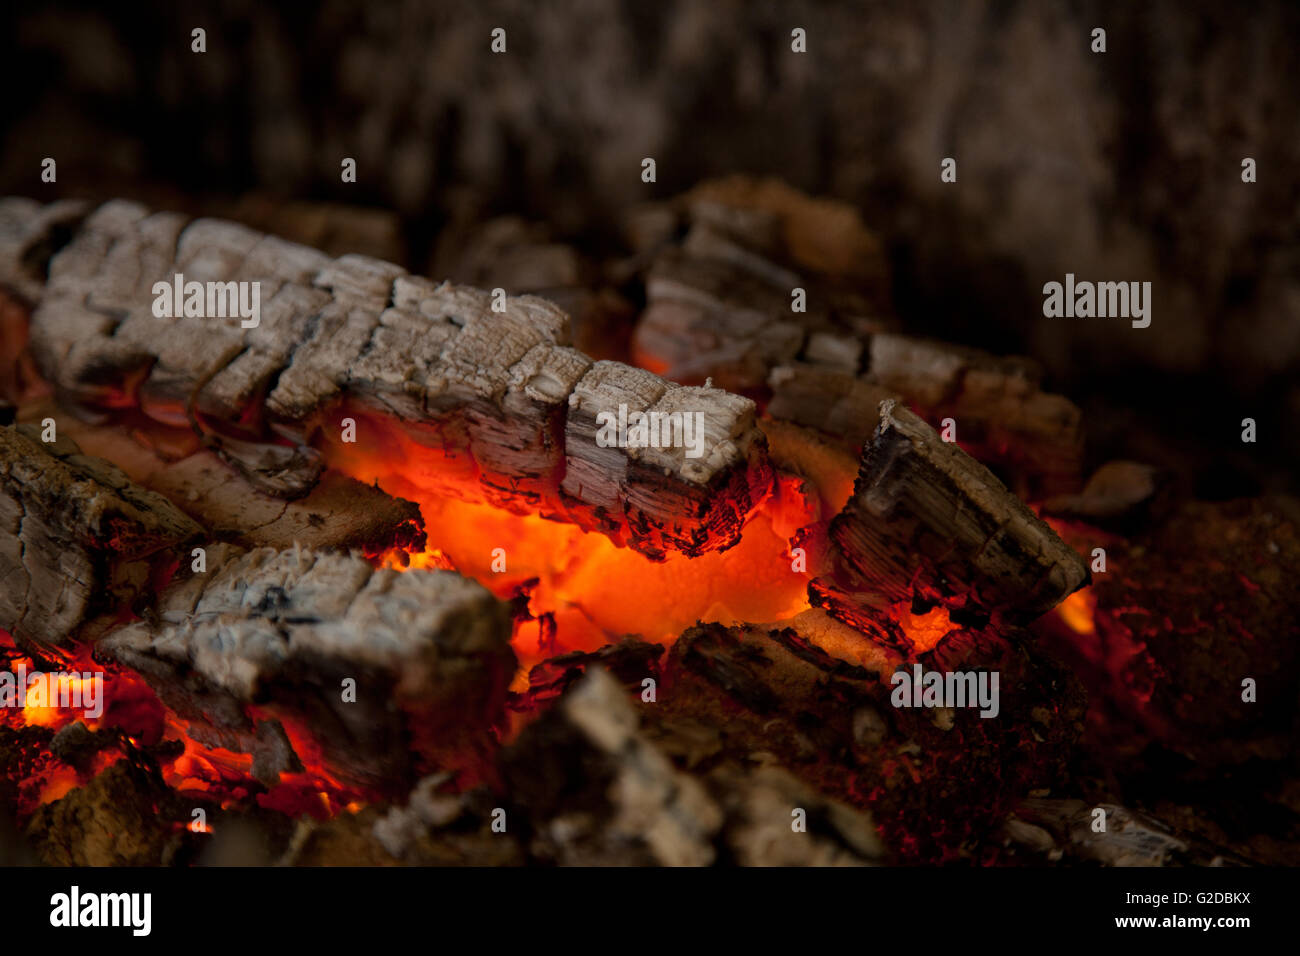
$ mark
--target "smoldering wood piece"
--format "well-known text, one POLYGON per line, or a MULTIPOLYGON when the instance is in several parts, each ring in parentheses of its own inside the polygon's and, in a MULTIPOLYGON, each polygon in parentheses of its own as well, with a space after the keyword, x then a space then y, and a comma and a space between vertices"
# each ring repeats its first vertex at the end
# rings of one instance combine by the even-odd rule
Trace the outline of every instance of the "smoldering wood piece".
POLYGON ((1033 652, 1020 635, 954 630, 937 648, 908 660, 894 652, 861 655, 871 666, 847 660, 830 639, 840 640, 818 611, 772 627, 701 625, 686 630, 668 652, 657 702, 646 714, 644 732, 680 766, 778 765, 826 796, 871 813, 902 863, 960 852, 962 845, 996 825, 1030 790, 1058 780, 1080 732, 1087 697, 1070 672, 1033 652), (894 706, 893 669, 918 663, 927 671, 999 673, 998 716, 982 718, 978 707, 916 708, 894 706))
POLYGON ((618 418, 621 407, 629 413, 643 413, 662 396, 668 384, 653 373, 611 362, 597 362, 579 381, 568 399, 569 408, 565 428, 566 471, 562 487, 565 493, 577 500, 618 516, 621 512, 619 491, 627 482, 628 455, 606 431, 603 441, 597 441, 601 426, 598 420, 601 415, 611 414, 618 418))
POLYGON ((368 787, 388 789, 412 782, 411 774, 426 762, 459 769, 474 760, 503 713, 507 687, 515 667, 508 607, 476 583, 451 572, 374 570, 361 556, 297 549, 257 549, 208 566, 206 574, 184 577, 161 594, 153 620, 130 623, 102 639, 96 649, 141 673, 168 706, 193 723, 191 730, 210 744, 256 753, 258 728, 245 709, 249 704, 308 729, 336 772, 368 787), (345 692, 347 679, 355 680, 355 701, 345 692))
POLYGON ((202 529, 164 497, 133 484, 121 471, 104 460, 87 457, 65 437, 52 446, 39 441, 40 427, 22 426, 0 428, 0 581, 0 626, 22 641, 59 645, 92 615, 126 605, 138 594, 149 590, 151 573, 176 559, 180 544, 200 534, 202 529))
POLYGON ((851 624, 860 611, 892 605, 904 607, 941 605, 974 621, 993 619, 1025 622, 1042 614, 1089 581, 1087 564, 983 466, 954 444, 942 441, 934 430, 905 407, 889 399, 880 405, 880 425, 863 455, 853 497, 830 526, 829 570, 809 586, 812 599, 851 624))
POLYGON ((658 415, 662 432, 681 417, 690 447, 672 446, 629 449, 630 464, 625 492, 625 510, 631 530, 664 550, 696 555, 737 541, 747 516, 771 492, 773 476, 766 457, 766 443, 756 425, 756 407, 751 400, 712 387, 670 386, 650 408, 651 425, 658 415), (694 436, 688 431, 694 421, 694 436))
POLYGON ((716 389, 683 387, 668 383, 649 372, 610 362, 596 362, 570 395, 565 432, 566 467, 562 489, 569 500, 570 513, 653 557, 675 550, 694 555, 736 542, 745 518, 769 492, 772 478, 752 401, 716 389), (636 433, 636 415, 646 418, 640 434, 636 433), (669 447, 644 447, 648 440, 669 447))
POLYGON ((870 337, 868 380, 895 391, 936 422, 950 416, 957 424, 957 438, 980 458, 1010 474, 1020 492, 1040 496, 1078 491, 1083 454, 1082 414, 1066 397, 1041 391, 1041 373, 1036 363, 1024 358, 995 356, 978 350, 886 332, 870 337))

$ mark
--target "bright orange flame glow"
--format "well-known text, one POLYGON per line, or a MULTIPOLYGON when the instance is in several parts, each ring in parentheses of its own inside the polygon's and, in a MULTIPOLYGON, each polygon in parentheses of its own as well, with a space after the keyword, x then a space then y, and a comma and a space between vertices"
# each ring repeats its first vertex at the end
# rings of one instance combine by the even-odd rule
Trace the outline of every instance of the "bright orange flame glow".
POLYGON ((945 608, 937 606, 922 616, 909 613, 903 614, 899 622, 905 634, 913 643, 912 654, 923 653, 934 648, 954 627, 945 608))
POLYGON ((1070 595, 1059 605, 1056 611, 1060 618, 1071 630, 1080 635, 1091 636, 1096 633, 1095 621, 1096 599, 1090 588, 1085 588, 1070 595))
MULTIPOLYGON (((55 728, 68 722, 63 711, 70 709, 57 706, 59 701, 81 701, 83 692, 94 692, 97 696, 102 693, 102 685, 98 688, 90 686, 94 679, 88 681, 77 675, 62 673, 57 676, 45 674, 41 681, 28 684, 23 711, 23 716, 27 724, 55 728)), ((70 708, 79 712, 75 716, 80 717, 81 706, 70 708)))
MULTIPOLYGON (((534 662, 565 651, 593 650, 631 634, 656 642, 670 642, 695 622, 777 622, 808 608, 808 572, 793 569, 791 535, 821 518, 818 501, 804 494, 800 480, 783 476, 774 492, 754 513, 735 547, 691 558, 676 552, 658 563, 631 549, 617 546, 607 536, 535 514, 516 514, 481 501, 477 482, 466 481, 474 466, 463 457, 452 458, 395 433, 391 427, 376 425, 384 451, 366 445, 327 443, 324 451, 330 464, 353 477, 419 504, 425 523, 430 549, 410 558, 410 567, 450 567, 475 579, 504 599, 528 591, 528 612, 535 620, 550 615, 554 629, 536 620, 520 622, 513 639, 525 673, 534 662)), ((388 566, 402 566, 401 556, 387 558, 388 566)), ((805 566, 816 566, 810 554, 805 566)))

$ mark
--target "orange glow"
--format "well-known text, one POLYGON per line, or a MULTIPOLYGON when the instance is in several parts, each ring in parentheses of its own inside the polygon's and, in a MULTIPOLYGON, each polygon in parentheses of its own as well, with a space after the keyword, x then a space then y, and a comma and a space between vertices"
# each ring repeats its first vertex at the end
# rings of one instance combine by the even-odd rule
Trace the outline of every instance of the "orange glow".
POLYGON ((70 767, 60 766, 51 770, 45 778, 37 800, 40 805, 60 799, 81 784, 76 771, 70 767))
MULTIPOLYGON (((691 558, 675 552, 659 563, 611 541, 606 535, 532 513, 517 514, 486 502, 467 455, 449 456, 420 444, 387 424, 366 418, 359 437, 374 426, 373 445, 322 442, 328 463, 357 479, 419 504, 430 546, 426 552, 410 556, 409 566, 451 568, 477 580, 505 600, 526 592, 529 619, 518 622, 513 641, 524 671, 541 659, 566 651, 595 649, 632 634, 653 642, 669 642, 697 621, 725 623, 779 621, 807 608, 808 572, 793 570, 791 538, 797 531, 821 519, 820 506, 798 479, 782 475, 774 492, 756 509, 735 547, 691 558)), ((387 566, 402 567, 403 556, 389 556, 387 566)), ((521 497, 519 509, 533 511, 521 497)), ((805 566, 817 566, 810 553, 805 566)))
POLYGON ((516 649, 525 663, 568 650, 593 650, 625 635, 637 634, 650 641, 670 641, 695 622, 775 621, 807 609, 807 573, 792 571, 788 539, 776 532, 780 512, 763 507, 751 521, 735 548, 691 558, 675 554, 658 563, 630 549, 620 548, 603 535, 529 515, 514 515, 489 506, 444 498, 419 502, 430 532, 458 570, 480 581, 500 597, 509 597, 534 578, 527 608, 534 618, 553 613, 557 627, 554 646, 541 647, 542 628, 525 622, 516 631, 516 649), (504 549, 505 571, 493 569, 493 549, 504 549))
POLYGON ((1096 599, 1089 587, 1069 595, 1058 607, 1056 612, 1064 623, 1077 634, 1090 636, 1096 634, 1095 619, 1096 599))
MULTIPOLYGON (((64 673, 57 675, 44 675, 40 684, 34 683, 29 684, 23 709, 23 716, 27 724, 55 728, 70 721, 64 718, 63 711, 69 710, 55 705, 61 700, 80 700, 82 691, 93 689, 87 687, 88 682, 79 676, 64 673)), ((76 716, 80 716, 82 708, 75 707, 76 716)), ((94 692, 102 693, 102 688, 94 692)))
POLYGON ((913 614, 909 611, 901 616, 899 622, 905 634, 913 643, 912 654, 923 653, 932 649, 954 628, 946 609, 941 606, 937 606, 924 615, 913 614))

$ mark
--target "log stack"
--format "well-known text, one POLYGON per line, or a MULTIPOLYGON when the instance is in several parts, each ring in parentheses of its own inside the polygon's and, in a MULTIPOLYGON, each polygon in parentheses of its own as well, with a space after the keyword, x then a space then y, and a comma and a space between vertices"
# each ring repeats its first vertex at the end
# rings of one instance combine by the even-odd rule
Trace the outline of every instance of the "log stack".
MULTIPOLYGON (((544 298, 428 281, 374 258, 320 253, 232 223, 150 212, 136 205, 0 203, 5 363, 34 362, 50 394, 22 368, 2 380, 16 425, 0 427, 0 628, 0 653, 10 666, 94 661, 115 685, 103 721, 49 725, 0 711, 0 813, 18 811, 34 858, 47 862, 769 865, 964 862, 1152 864, 1283 858, 1287 839, 1238 836, 1197 796, 1224 765, 1252 784, 1260 819, 1280 819, 1288 810, 1297 661, 1292 646, 1297 514, 1289 498, 1211 505, 1169 501, 1154 469, 1120 462, 1081 488, 1082 418, 1069 400, 1044 392, 1033 364, 905 334, 887 314, 880 252, 855 216, 772 185, 737 179, 628 216, 633 256, 597 269, 540 233, 494 228, 460 276, 545 292, 608 282, 647 304, 633 339, 639 367, 575 350, 567 315, 544 298), (538 579, 450 571, 440 544, 517 528, 509 559, 546 537, 512 515, 543 516, 599 533, 663 565, 611 563, 633 620, 641 566, 660 588, 697 573, 718 592, 699 623, 674 637, 654 628, 566 631, 586 610, 560 586, 566 571, 543 561, 538 579), (151 284, 179 271, 190 281, 262 282, 261 323, 153 313, 151 284), (597 440, 618 411, 701 416, 702 454, 597 440), (896 697, 896 677, 915 670, 999 679, 992 709, 896 697), (780 620, 736 619, 750 564, 772 559, 809 601, 780 620), (1113 839, 1090 837, 1083 825, 1100 806, 1116 821, 1113 839), (186 829, 194 806, 210 812, 216 835, 186 829), (435 512, 420 506, 451 494, 473 504, 435 512), (790 311, 791 283, 808 292, 808 312, 790 311), (54 801, 58 774, 79 784, 54 801), (514 256, 493 272, 492 249, 514 256)), ((564 530, 586 559, 608 553, 608 541, 564 530)))

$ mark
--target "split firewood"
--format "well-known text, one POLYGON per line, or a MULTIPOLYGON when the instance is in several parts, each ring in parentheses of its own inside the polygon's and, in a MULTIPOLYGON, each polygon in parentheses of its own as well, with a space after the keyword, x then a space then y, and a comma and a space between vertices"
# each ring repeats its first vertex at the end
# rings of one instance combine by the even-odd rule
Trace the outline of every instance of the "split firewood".
POLYGON ((105 412, 135 404, 158 423, 194 426, 258 488, 287 498, 304 495, 321 476, 320 449, 350 463, 397 440, 430 459, 429 466, 410 469, 429 494, 452 494, 577 522, 655 557, 675 549, 694 554, 730 546, 771 483, 751 402, 712 388, 688 390, 628 366, 592 361, 570 348, 569 319, 557 306, 535 296, 499 297, 468 287, 428 282, 381 261, 350 254, 339 259, 230 223, 149 212, 134 203, 115 201, 96 209, 49 262, 49 278, 31 321, 31 353, 60 398, 71 405, 105 412), (700 424, 701 447, 684 449, 682 436, 635 435, 642 415, 700 424), (344 419, 359 421, 358 449, 339 448, 344 419), (594 427, 600 416, 633 421, 615 437, 594 427), (292 440, 293 448, 269 440, 273 434, 292 440))
POLYGON ((977 626, 990 619, 1023 623, 1041 615, 1090 580, 1086 563, 984 467, 954 444, 945 441, 914 413, 890 400, 880 405, 880 425, 863 456, 853 497, 831 524, 828 569, 809 586, 812 600, 846 622, 869 629, 873 612, 888 606, 928 608, 938 604, 977 626))
POLYGON ((489 731, 501 718, 514 665, 508 607, 479 585, 452 572, 376 570, 359 556, 294 549, 222 550, 210 554, 207 572, 181 577, 161 594, 153 615, 116 630, 98 643, 96 650, 141 673, 168 707, 191 722, 189 733, 207 745, 256 754, 267 747, 264 713, 308 732, 340 776, 381 791, 412 782, 412 772, 445 759, 461 770, 485 748, 489 731))
POLYGON ((103 460, 82 455, 79 448, 65 437, 50 443, 41 441, 41 426, 20 425, 0 428, 0 615, 0 626, 22 643, 60 645, 90 617, 130 606, 139 595, 151 593, 154 577, 176 562, 182 543, 198 537, 203 530, 165 497, 132 483, 118 468, 103 460))

